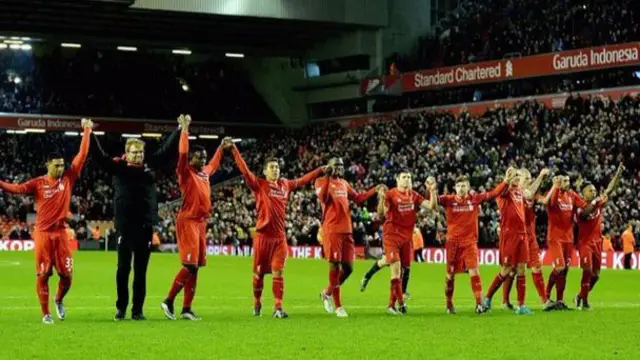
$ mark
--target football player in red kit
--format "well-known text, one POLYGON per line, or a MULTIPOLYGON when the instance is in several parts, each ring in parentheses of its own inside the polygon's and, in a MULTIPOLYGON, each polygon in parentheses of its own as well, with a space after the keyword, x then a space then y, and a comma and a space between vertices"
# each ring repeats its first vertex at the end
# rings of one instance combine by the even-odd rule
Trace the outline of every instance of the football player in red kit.
POLYGON ((35 243, 35 254, 37 278, 37 291, 43 317, 41 321, 45 324, 54 324, 49 308, 49 288, 48 281, 55 269, 59 276, 58 290, 55 297, 56 311, 59 319, 64 321, 66 314, 63 299, 71 287, 73 268, 73 259, 66 228, 67 216, 69 212, 73 187, 81 172, 89 151, 90 141, 90 136, 93 126, 93 121, 86 119, 82 119, 81 124, 84 130, 79 152, 74 158, 69 168, 65 170, 65 164, 64 159, 60 154, 54 153, 48 155, 46 165, 48 171, 46 175, 34 178, 22 184, 15 184, 0 181, 0 189, 14 194, 32 194, 35 199, 35 205, 37 209, 35 229, 33 236, 35 243))
POLYGON ((222 147, 231 149, 236 163, 247 185, 253 192, 255 197, 257 217, 256 231, 253 242, 253 270, 254 316, 260 316, 262 306, 261 299, 264 275, 272 273, 272 287, 275 303, 273 317, 281 319, 287 318, 288 314, 283 310, 284 280, 283 273, 288 251, 285 229, 286 221, 286 208, 288 199, 291 192, 303 187, 322 174, 326 167, 321 167, 310 172, 299 178, 293 180, 280 178, 280 166, 277 158, 269 157, 265 159, 263 172, 266 178, 258 178, 254 173, 250 171, 239 151, 230 138, 224 138, 222 147))

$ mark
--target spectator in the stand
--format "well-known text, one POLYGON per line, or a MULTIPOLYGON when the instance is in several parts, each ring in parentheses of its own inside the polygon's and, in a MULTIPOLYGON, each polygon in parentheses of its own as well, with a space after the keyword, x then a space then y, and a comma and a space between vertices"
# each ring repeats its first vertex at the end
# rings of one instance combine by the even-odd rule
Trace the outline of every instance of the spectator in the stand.
MULTIPOLYGON (((627 222, 638 218, 640 171, 640 144, 636 139, 640 133, 640 124, 635 120, 640 112, 640 97, 626 97, 619 101, 600 97, 580 97, 574 94, 562 109, 548 109, 536 102, 523 102, 510 109, 493 108, 482 116, 417 111, 395 115, 393 120, 369 124, 356 128, 344 128, 336 124, 320 124, 293 131, 289 130, 266 136, 257 142, 239 144, 246 150, 248 166, 258 169, 261 156, 273 154, 288 164, 284 175, 307 171, 319 165, 333 153, 344 153, 350 166, 345 176, 359 188, 365 188, 378 181, 392 181, 394 168, 409 167, 421 178, 434 173, 442 174, 439 182, 447 186, 458 174, 468 174, 473 186, 481 190, 490 188, 497 180, 495 174, 502 172, 511 163, 537 171, 543 166, 582 175, 599 186, 605 185, 617 163, 623 162, 629 170, 605 212, 605 227, 613 232, 612 242, 617 249, 622 249, 619 238, 627 222), (380 156, 379 147, 383 142, 388 148, 386 158, 380 156), (374 144, 366 148, 361 144, 374 144)), ((18 135, 0 134, 0 143, 8 145, 0 147, 0 173, 15 181, 22 181, 36 172, 36 166, 43 161, 37 154, 51 151, 72 152, 78 142, 54 133, 18 135)), ((217 187, 211 196, 216 204, 210 220, 211 243, 221 244, 230 229, 254 227, 255 200, 248 189, 232 181, 217 187)), ((84 175, 80 178, 72 204, 81 218, 75 227, 79 239, 87 237, 83 215, 92 220, 103 220, 113 216, 113 188, 105 172, 90 161, 84 175)), ((314 225, 322 215, 313 191, 300 191, 293 195, 288 205, 288 228, 300 244, 308 242, 316 243, 314 225)), ((158 201, 170 201, 160 212, 159 230, 163 243, 175 243, 175 213, 179 202, 171 190, 164 195, 159 194, 158 201)), ((26 217, 34 211, 32 202, 0 193, 0 215, 11 221, 26 217)), ((496 245, 497 215, 495 205, 483 206, 479 224, 480 246, 491 247, 496 245)), ((362 206, 352 205, 351 211, 358 245, 375 233, 375 219, 369 220, 362 206)), ((440 246, 436 239, 442 239, 445 231, 441 220, 427 218, 420 225, 427 246, 440 246)), ((158 189, 170 189, 176 182, 172 173, 158 179, 158 189)), ((537 209, 538 226, 546 226, 546 214, 537 209)), ((542 236, 537 240, 543 246, 546 239, 542 236)), ((537 233, 544 234, 546 229, 542 228, 537 233)))
POLYGON ((635 238, 633 232, 633 227, 631 223, 629 223, 626 228, 621 237, 622 242, 623 246, 624 258, 624 269, 630 270, 632 267, 632 258, 634 251, 636 243, 635 238))
MULTIPOLYGON (((625 0, 605 2, 593 2, 550 0, 511 0, 506 5, 504 0, 468 0, 460 3, 459 7, 439 22, 438 26, 440 31, 432 37, 419 39, 417 53, 412 56, 401 56, 393 53, 389 58, 387 64, 393 64, 400 59, 414 61, 403 61, 403 71, 458 65, 479 61, 499 59, 509 56, 524 56, 585 47, 636 41, 640 40, 640 26, 636 20, 638 8, 634 0, 625 0)), ((393 70, 389 66, 389 73, 393 70)))

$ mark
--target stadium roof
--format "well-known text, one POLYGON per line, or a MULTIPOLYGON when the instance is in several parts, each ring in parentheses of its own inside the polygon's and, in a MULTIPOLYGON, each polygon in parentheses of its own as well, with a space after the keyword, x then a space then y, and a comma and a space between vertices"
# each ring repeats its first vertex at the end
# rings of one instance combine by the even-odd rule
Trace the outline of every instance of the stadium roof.
POLYGON ((293 56, 301 54, 315 44, 363 27, 356 25, 258 18, 237 17, 175 12, 144 10, 112 5, 96 7, 95 3, 81 1, 59 0, 0 0, 0 27, 5 35, 13 35, 39 37, 49 39, 58 39, 64 42, 113 42, 119 45, 158 46, 176 47, 189 46, 192 50, 202 49, 244 53, 266 56, 293 56))

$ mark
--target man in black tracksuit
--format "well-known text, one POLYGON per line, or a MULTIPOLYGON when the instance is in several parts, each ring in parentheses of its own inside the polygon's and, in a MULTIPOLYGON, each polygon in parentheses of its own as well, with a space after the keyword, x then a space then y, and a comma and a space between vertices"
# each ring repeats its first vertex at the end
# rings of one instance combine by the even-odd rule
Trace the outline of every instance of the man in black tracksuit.
POLYGON ((106 154, 95 135, 94 158, 107 172, 113 176, 115 229, 117 234, 118 261, 116 278, 117 288, 116 314, 114 320, 118 321, 124 319, 129 300, 129 294, 128 285, 131 268, 132 256, 134 273, 132 307, 132 320, 145 320, 143 313, 143 308, 146 292, 146 275, 151 249, 154 227, 158 222, 158 207, 156 193, 156 171, 166 167, 177 152, 177 143, 179 131, 175 130, 160 146, 157 151, 145 158, 144 149, 144 142, 138 139, 128 139, 125 148, 125 155, 120 158, 113 158, 106 154))

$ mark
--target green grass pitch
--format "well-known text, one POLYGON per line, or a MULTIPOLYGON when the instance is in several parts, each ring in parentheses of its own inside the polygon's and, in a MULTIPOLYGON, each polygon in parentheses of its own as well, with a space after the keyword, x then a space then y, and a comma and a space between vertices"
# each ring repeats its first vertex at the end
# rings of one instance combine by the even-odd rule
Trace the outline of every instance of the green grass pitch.
MULTIPOLYGON (((443 276, 444 268, 437 265, 413 264, 409 291, 412 295, 407 317, 392 317, 385 313, 389 284, 386 268, 375 277, 365 293, 359 293, 359 280, 372 262, 357 261, 353 275, 343 287, 343 300, 350 317, 342 320, 324 312, 318 297, 328 278, 327 263, 317 260, 289 259, 285 273, 285 308, 291 316, 285 320, 272 319, 270 310, 272 302, 270 277, 266 279, 263 303, 266 311, 262 318, 252 317, 251 262, 249 258, 209 257, 209 266, 201 270, 194 309, 204 319, 199 322, 165 320, 159 305, 167 292, 179 265, 177 254, 152 254, 149 272, 145 322, 113 322, 115 294, 115 253, 81 252, 75 254, 75 272, 73 286, 66 300, 67 320, 48 327, 42 324, 35 292, 35 279, 32 253, 0 253, 0 359, 283 359, 339 359, 633 359, 640 359, 640 272, 604 270, 591 298, 594 312, 541 312, 529 273, 527 277, 527 297, 529 305, 537 312, 531 316, 517 316, 498 307, 488 314, 474 315, 468 275, 457 276, 455 299, 458 315, 444 314, 443 276)), ((578 289, 580 278, 579 269, 570 269, 566 298, 572 299, 578 289)), ((481 271, 485 290, 498 267, 483 267, 481 271)), ((58 279, 54 276, 50 285, 51 294, 55 293, 58 279)), ((178 309, 182 300, 181 294, 175 303, 178 309)))

